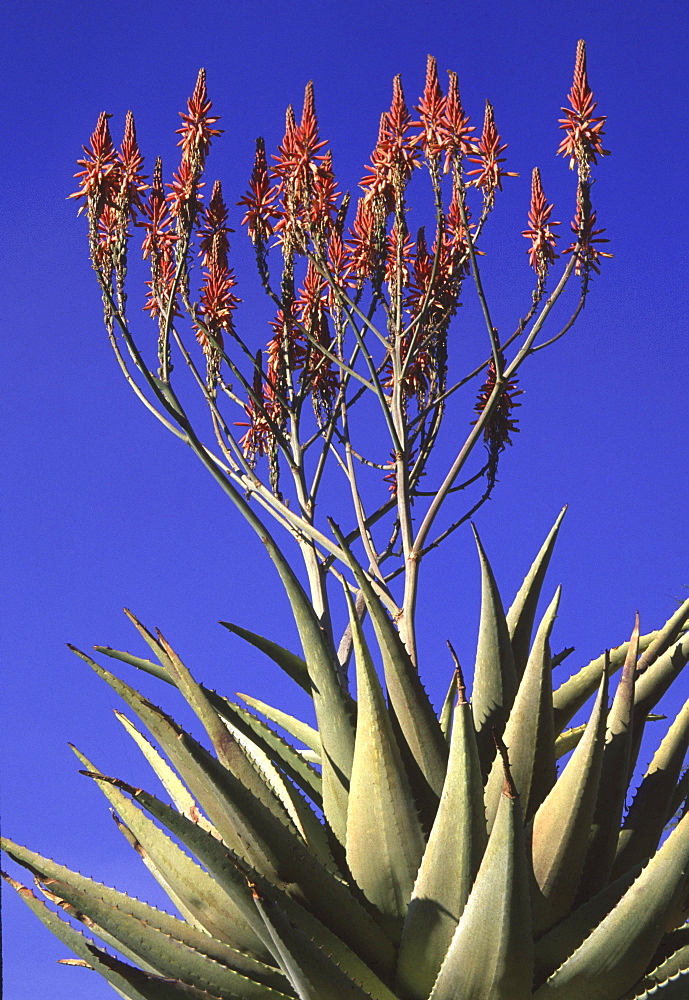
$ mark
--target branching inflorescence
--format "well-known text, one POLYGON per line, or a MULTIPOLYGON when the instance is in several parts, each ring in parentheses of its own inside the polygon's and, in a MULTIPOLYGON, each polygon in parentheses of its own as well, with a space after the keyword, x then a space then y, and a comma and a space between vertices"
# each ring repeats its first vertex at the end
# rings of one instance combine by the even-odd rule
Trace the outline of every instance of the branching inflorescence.
POLYGON ((330 634, 327 581, 330 572, 356 591, 349 574, 348 546, 361 543, 370 582, 395 620, 410 655, 415 659, 414 615, 420 559, 487 500, 496 482, 499 456, 517 430, 518 371, 529 356, 560 338, 577 318, 604 253, 591 198, 591 168, 604 153, 602 124, 587 78, 584 42, 580 42, 559 151, 577 171, 576 204, 568 262, 548 296, 548 279, 557 259, 557 225, 534 168, 526 237, 535 286, 528 311, 506 339, 494 326, 479 267, 483 231, 505 179, 518 176, 504 167, 507 145, 498 133, 493 106, 487 101, 480 135, 464 111, 455 72, 443 94, 434 58, 429 57, 424 91, 414 112, 406 104, 400 76, 394 79, 391 108, 381 116, 378 135, 355 204, 338 187, 331 150, 320 134, 312 83, 307 86, 300 118, 288 107, 284 138, 271 160, 259 138, 248 190, 238 202, 254 250, 260 281, 274 308, 269 343, 260 351, 237 329, 237 280, 230 264, 229 215, 219 180, 209 187, 203 179, 210 146, 221 133, 201 71, 178 130, 181 162, 166 186, 159 158, 150 181, 145 176, 132 115, 128 114, 121 148, 116 150, 103 112, 79 165, 77 198, 88 215, 91 260, 103 294, 106 327, 123 374, 147 407, 194 451, 260 535, 285 580, 286 561, 258 515, 257 506, 269 513, 296 538, 304 557, 313 608, 330 634), (158 367, 153 372, 126 309, 127 256, 135 226, 144 230, 143 255, 151 264, 144 309, 158 322, 158 367), (461 378, 453 380, 455 347, 449 335, 466 283, 472 281, 486 326, 486 351, 461 378), (450 397, 485 373, 464 440, 444 471, 429 465, 450 397), (340 470, 352 499, 354 517, 344 538, 317 521, 317 501, 328 467, 340 470), (184 361, 207 404, 216 444, 205 444, 178 398, 172 374, 176 354, 184 361), (410 182, 423 169, 430 180, 435 216, 414 234, 408 229, 410 182), (484 490, 462 515, 438 530, 435 518, 450 496, 482 482, 484 490), (580 291, 568 319, 546 337, 543 331, 573 274, 580 277, 580 291), (387 434, 386 450, 379 454, 380 438, 356 432, 360 422, 370 420, 375 407, 387 434), (488 452, 484 465, 467 475, 466 463, 482 439, 488 452), (205 373, 184 336, 186 319, 202 351, 205 373), (403 575, 402 600, 392 594, 391 580, 403 575))

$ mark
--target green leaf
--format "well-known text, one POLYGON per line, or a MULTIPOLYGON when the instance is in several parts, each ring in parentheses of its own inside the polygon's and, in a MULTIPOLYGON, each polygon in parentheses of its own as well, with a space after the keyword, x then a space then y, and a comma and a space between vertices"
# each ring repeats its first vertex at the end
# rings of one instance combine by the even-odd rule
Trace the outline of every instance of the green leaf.
POLYGON ((309 695, 313 695, 313 689, 306 662, 300 657, 274 642, 262 636, 230 622, 220 621, 221 625, 263 652, 271 659, 309 695))
POLYGON ((582 902, 594 895, 607 884, 610 879, 629 782, 632 745, 636 663, 638 658, 639 632, 639 617, 637 613, 624 667, 608 717, 606 737, 603 752, 597 797, 589 839, 588 849, 577 895, 578 901, 582 902))
POLYGON ((290 987, 276 970, 190 926, 183 921, 116 890, 99 884, 11 842, 3 842, 3 847, 11 857, 30 869, 49 890, 50 897, 68 904, 77 911, 69 914, 90 925, 95 933, 105 932, 115 947, 156 974, 179 980, 223 997, 240 995, 248 1000, 270 1000, 285 996, 290 987))
POLYGON ((353 603, 347 594, 356 666, 358 702, 356 739, 349 798, 346 849, 347 863, 356 881, 369 901, 387 918, 386 925, 399 932, 399 924, 406 913, 424 848, 424 838, 415 804, 372 659, 353 603))
POLYGON ((245 702, 282 728, 292 736, 320 755, 322 750, 320 737, 318 730, 298 719, 251 696, 237 692, 237 696, 242 698, 245 702))
MULTIPOLYGON (((555 718, 555 732, 560 733, 598 687, 606 655, 601 655, 582 668, 554 691, 553 699, 555 718)), ((673 636, 673 643, 684 628, 677 623, 677 615, 673 615, 663 628, 639 637, 640 664, 655 647, 656 651, 665 650, 668 639, 673 636)), ((630 644, 625 642, 609 651, 610 667, 611 673, 616 672, 624 663, 630 644)), ((683 613, 683 625, 687 624, 686 613, 683 613)), ((651 665, 646 659, 646 668, 651 665)), ((637 700, 640 693, 637 689, 637 700)))
MULTIPOLYGON (((216 882, 234 901, 247 921, 266 939, 265 928, 256 910, 249 887, 249 882, 257 885, 262 895, 276 901, 292 922, 325 948, 355 981, 361 981, 376 1000, 395 1000, 378 977, 389 979, 393 973, 394 950, 392 944, 365 910, 354 910, 346 904, 346 897, 336 891, 324 896, 312 914, 285 890, 269 882, 258 872, 240 859, 224 845, 181 814, 142 789, 136 789, 116 779, 98 775, 91 775, 100 784, 121 787, 195 854, 216 882)), ((131 800, 125 799, 131 813, 144 815, 131 800)))
POLYGON ((532 894, 532 909, 535 938, 539 937, 568 913, 575 899, 588 846, 588 840, 596 802, 606 728, 608 678, 605 672, 601 680, 598 696, 582 739, 553 787, 535 815, 530 833, 533 877, 532 894))
MULTIPOLYGON (((557 774, 554 745, 551 675, 549 651, 549 639, 558 610, 561 588, 558 588, 542 619, 504 731, 504 740, 509 750, 511 772, 520 797, 526 823, 530 820, 555 783, 557 774)), ((485 790, 487 824, 490 831, 502 795, 503 777, 502 761, 496 756, 485 790)))
POLYGON ((454 717, 447 774, 438 810, 423 857, 404 925, 398 956, 397 982, 401 995, 417 1000, 427 1000, 473 886, 487 842, 482 778, 472 718, 461 675, 457 675, 453 686, 459 692, 454 717))
POLYGON ((624 824, 619 836, 613 869, 613 878, 651 856, 657 848, 664 828, 671 818, 673 797, 689 747, 689 698, 661 743, 636 793, 625 818, 624 824))
MULTIPOLYGON (((74 752, 115 810, 119 827, 184 916, 195 926, 202 928, 212 936, 240 950, 252 953, 264 960, 270 960, 270 955, 257 931, 261 925, 257 924, 245 881, 233 882, 229 893, 160 829, 149 817, 118 789, 116 781, 106 779, 85 756, 73 747, 74 752), (246 912, 254 923, 246 921, 246 912)), ((199 831, 216 846, 221 842, 191 819, 184 817, 188 825, 187 830, 199 831)))
POLYGON ((582 944, 534 994, 535 1000, 607 1000, 611 997, 620 997, 638 981, 647 969, 663 935, 667 919, 685 889, 685 875, 689 861, 689 813, 681 822, 613 909, 582 944))
POLYGON ((505 787, 483 859, 473 887, 432 991, 428 1000, 518 1000, 530 1000, 532 994, 533 956, 528 874, 521 808, 511 779, 506 775, 505 787))
POLYGON ((474 533, 481 566, 482 589, 480 623, 476 655, 471 703, 483 775, 485 780, 496 755, 493 731, 503 733, 514 699, 517 687, 517 678, 509 632, 501 600, 494 576, 475 527, 474 533))
POLYGON ((344 972, 333 959, 306 934, 289 921, 278 905, 255 890, 254 897, 257 908, 273 941, 275 953, 283 970, 294 986, 302 1000, 371 1000, 371 994, 344 972))
POLYGON ((29 907, 58 939, 68 947, 91 969, 95 970, 128 1000, 215 1000, 208 992, 173 980, 152 976, 115 958, 99 948, 89 939, 56 914, 30 890, 17 881, 2 873, 6 881, 14 888, 29 907))
MULTIPOLYGON (((433 796, 435 806, 442 790, 445 774, 448 749, 429 698, 420 680, 419 675, 396 629, 373 589, 365 572, 348 548, 338 527, 331 521, 331 527, 345 555, 347 562, 365 599, 381 652, 388 695, 397 721, 408 746, 433 796)), ((420 792, 415 788, 418 800, 420 792)))
POLYGON ((566 505, 561 511, 530 569, 506 616, 512 647, 517 676, 521 677, 528 659, 534 622, 541 590, 562 521, 567 510, 566 505))

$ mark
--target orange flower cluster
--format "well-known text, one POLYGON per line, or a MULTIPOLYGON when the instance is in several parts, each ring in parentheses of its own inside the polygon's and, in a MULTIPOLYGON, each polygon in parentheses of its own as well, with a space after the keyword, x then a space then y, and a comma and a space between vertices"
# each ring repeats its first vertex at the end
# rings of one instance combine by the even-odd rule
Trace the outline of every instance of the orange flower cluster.
POLYGON ((518 177, 517 173, 504 170, 501 165, 506 159, 500 155, 507 147, 507 143, 503 144, 495 126, 494 110, 490 102, 486 101, 483 129, 481 137, 475 148, 476 155, 470 155, 468 160, 479 165, 477 169, 468 171, 467 176, 475 176, 473 184, 482 190, 486 207, 490 209, 493 205, 496 190, 502 190, 502 178, 507 177, 518 177))
POLYGON ((570 108, 562 108, 565 118, 560 120, 560 128, 566 132, 557 153, 569 157, 571 170, 577 163, 582 179, 588 179, 590 164, 597 164, 597 155, 610 155, 602 146, 603 128, 606 118, 593 116, 597 107, 588 80, 586 62, 586 50, 584 40, 579 40, 577 47, 573 85, 568 96, 570 108))
POLYGON ((228 264, 229 242, 227 235, 231 231, 227 225, 228 211, 222 196, 221 182, 216 180, 211 198, 204 214, 201 227, 196 234, 199 241, 199 252, 204 268, 200 297, 200 313, 203 323, 196 326, 196 336, 208 359, 217 353, 209 339, 209 333, 221 349, 224 345, 223 332, 232 331, 232 314, 240 300, 231 292, 237 282, 233 271, 228 264))
POLYGON ((550 267, 558 256, 555 251, 556 242, 559 237, 550 228, 561 224, 550 219, 554 206, 548 203, 543 192, 539 169, 535 168, 532 174, 531 203, 528 218, 529 228, 521 234, 532 241, 528 251, 530 264, 540 279, 544 279, 550 267))

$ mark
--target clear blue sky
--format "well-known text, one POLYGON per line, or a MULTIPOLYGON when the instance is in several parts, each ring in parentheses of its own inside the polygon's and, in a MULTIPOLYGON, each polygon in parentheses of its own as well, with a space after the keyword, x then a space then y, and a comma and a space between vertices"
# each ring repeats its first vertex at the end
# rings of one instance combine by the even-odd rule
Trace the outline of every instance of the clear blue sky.
MULTIPOLYGON (((340 184, 355 190, 390 98, 392 77, 401 71, 410 105, 421 93, 427 52, 458 73, 465 106, 478 124, 488 97, 508 146, 509 168, 520 172, 499 200, 492 234, 500 237, 485 277, 499 325, 511 326, 530 290, 523 229, 532 167, 539 164, 557 218, 569 223, 573 180, 556 156, 559 110, 569 89, 577 38, 587 39, 590 80, 607 123, 606 145, 612 152, 597 172, 595 203, 615 256, 595 280, 583 317, 569 336, 529 366, 522 383, 521 432, 501 463, 500 485, 476 521, 508 603, 562 504, 570 503, 547 589, 565 585, 553 648, 576 645, 572 668, 626 638, 638 607, 644 632, 664 622, 689 586, 687 268, 688 224, 686 123, 689 18, 686 4, 535 0, 463 3, 459 0, 261 0, 9 2, 2 13, 4 99, 2 372, 4 449, 2 826, 5 834, 88 874, 161 904, 165 899, 116 829, 98 790, 82 777, 66 742, 70 739, 106 772, 151 785, 137 752, 113 716, 115 696, 64 647, 68 641, 87 649, 97 643, 142 652, 120 609, 128 605, 150 626, 160 627, 200 679, 226 693, 243 689, 303 712, 291 686, 216 623, 228 618, 289 645, 296 643, 289 612, 258 544, 191 456, 146 415, 120 378, 102 330, 99 297, 87 258, 85 224, 68 201, 76 161, 101 109, 112 113, 115 137, 131 107, 149 169, 157 152, 173 158, 175 129, 200 65, 207 69, 209 90, 226 132, 211 154, 209 177, 221 176, 236 233, 233 244, 244 297, 256 285, 235 202, 245 190, 257 134, 273 149, 281 137, 286 104, 300 104, 305 83, 313 78, 322 133, 331 141, 340 184)), ((422 669, 437 703, 449 677, 444 638, 452 637, 464 663, 471 664, 477 628, 478 572, 470 533, 461 531, 430 562, 422 580, 422 669)), ((114 994, 85 970, 54 965, 66 952, 11 894, 4 893, 5 996, 9 1000, 48 995, 54 1000, 98 1000, 114 994)), ((176 712, 176 700, 138 676, 150 697, 176 712)))

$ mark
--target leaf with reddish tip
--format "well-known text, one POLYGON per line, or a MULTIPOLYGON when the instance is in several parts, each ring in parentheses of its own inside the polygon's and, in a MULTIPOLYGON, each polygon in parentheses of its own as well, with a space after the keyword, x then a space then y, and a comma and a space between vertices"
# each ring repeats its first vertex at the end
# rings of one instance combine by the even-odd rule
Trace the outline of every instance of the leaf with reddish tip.
POLYGON ((643 861, 656 850, 665 826, 673 814, 672 801, 689 746, 689 698, 685 703, 659 747, 636 793, 625 818, 624 824, 619 836, 612 875, 613 879, 626 870, 643 861))
POLYGON ((2 846, 11 857, 33 871, 51 899, 71 907, 70 914, 90 926, 94 933, 154 974, 172 978, 222 996, 240 995, 257 1000, 279 1000, 289 987, 277 970, 219 941, 179 919, 116 890, 99 884, 18 845, 6 841, 2 846))
POLYGON ((593 896, 606 885, 610 878, 629 783, 633 733, 633 722, 636 668, 639 644, 639 617, 637 613, 625 663, 609 713, 596 802, 586 855, 577 896, 578 901, 582 902, 593 896))
POLYGON ((75 953, 88 968, 96 971, 128 1000, 215 1000, 208 992, 173 980, 152 976, 109 955, 56 914, 29 889, 3 873, 3 877, 18 893, 23 900, 53 934, 75 953))

